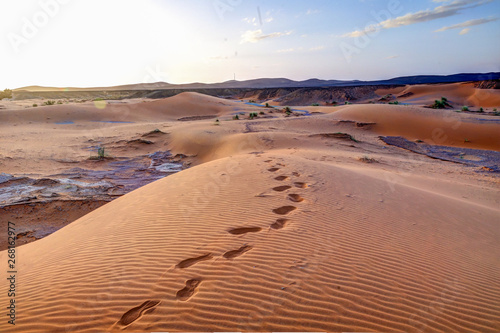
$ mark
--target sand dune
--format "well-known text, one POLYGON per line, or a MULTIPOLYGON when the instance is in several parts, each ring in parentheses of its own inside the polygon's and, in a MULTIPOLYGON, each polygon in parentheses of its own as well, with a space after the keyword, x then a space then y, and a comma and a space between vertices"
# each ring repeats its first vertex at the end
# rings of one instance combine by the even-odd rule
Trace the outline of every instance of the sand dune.
MULTIPOLYGON (((367 105, 320 108, 322 114, 288 116, 242 103, 193 94, 183 94, 169 99, 145 102, 121 118, 118 105, 100 109, 73 105, 46 107, 42 116, 31 110, 2 111, 0 124, 17 123, 18 127, 0 125, 12 147, 3 152, 2 166, 6 172, 37 165, 25 158, 41 147, 31 141, 47 136, 45 143, 65 142, 61 154, 73 152, 75 161, 85 156, 86 138, 95 134, 103 143, 118 147, 116 142, 134 139, 157 127, 166 133, 150 139, 155 143, 118 151, 131 156, 161 149, 191 156, 194 166, 138 189, 103 206, 50 235, 17 248, 18 268, 17 322, 14 328, 1 320, 0 331, 39 332, 264 331, 320 331, 491 332, 500 331, 500 268, 498 256, 500 248, 498 177, 481 169, 433 159, 382 143, 377 135, 402 135, 410 139, 432 139, 434 129, 441 129, 447 138, 438 144, 462 146, 464 134, 470 138, 470 147, 499 150, 497 124, 481 121, 482 117, 460 114, 455 118, 458 129, 438 111, 412 106, 367 105), (265 115, 256 119, 231 120, 233 113, 265 110, 265 115), (111 123, 98 130, 90 120, 100 116, 134 123, 111 123), (64 120, 68 113, 79 120, 61 130, 51 122, 64 120), (217 125, 213 119, 177 121, 181 118, 215 115, 221 120, 217 125), (49 115, 51 123, 35 125, 49 115)), ((59 162, 41 158, 37 173, 62 168, 59 162)), ((7 293, 1 293, 0 303, 8 304, 7 293)), ((7 262, 7 251, 0 252, 0 261, 7 262)), ((9 289, 4 278, 3 290, 9 289)))
POLYGON ((388 94, 392 94, 397 97, 399 101, 415 104, 433 104, 435 99, 441 99, 441 97, 445 97, 455 106, 459 107, 463 106, 484 107, 500 107, 500 91, 497 89, 483 89, 475 88, 473 83, 453 83, 451 84, 423 85, 409 85, 404 88, 386 89, 381 89, 376 92, 382 96, 388 94))

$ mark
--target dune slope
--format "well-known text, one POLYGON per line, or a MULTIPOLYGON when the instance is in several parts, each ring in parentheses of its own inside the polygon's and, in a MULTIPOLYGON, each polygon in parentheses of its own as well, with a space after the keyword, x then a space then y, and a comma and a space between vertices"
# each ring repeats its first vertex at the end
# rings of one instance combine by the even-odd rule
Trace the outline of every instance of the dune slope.
MULTIPOLYGON (((283 150, 268 153, 239 155, 202 164, 141 188, 100 208, 48 237, 18 249, 19 271, 18 327, 24 332, 89 332, 113 330, 138 331, 295 331, 498 331, 500 327, 500 291, 498 258, 500 233, 497 224, 498 208, 465 202, 457 196, 435 193, 422 185, 389 185, 383 171, 366 172, 298 155, 292 157, 283 150)), ((0 322, 2 331, 10 329, 5 322, 0 322)), ((0 260, 7 261, 3 251, 0 260)))

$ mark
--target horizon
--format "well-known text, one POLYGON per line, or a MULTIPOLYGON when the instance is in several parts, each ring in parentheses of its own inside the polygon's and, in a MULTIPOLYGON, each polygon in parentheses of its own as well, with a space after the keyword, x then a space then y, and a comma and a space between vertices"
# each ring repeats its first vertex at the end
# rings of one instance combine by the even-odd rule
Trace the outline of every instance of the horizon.
POLYGON ((327 79, 311 78, 303 80, 294 80, 284 77, 274 77, 276 78, 264 77, 256 78, 245 80, 230 80, 218 82, 213 82, 209 83, 205 82, 194 82, 182 83, 180 84, 162 81, 155 82, 141 83, 128 83, 112 86, 100 86, 102 87, 92 86, 85 87, 79 86, 66 86, 64 87, 32 85, 12 88, 12 90, 18 90, 24 88, 36 87, 45 88, 70 89, 103 88, 111 88, 119 86, 136 85, 150 85, 157 84, 180 85, 207 84, 206 85, 229 83, 230 82, 245 82, 261 80, 279 80, 277 79, 288 80, 294 82, 304 82, 313 80, 328 81, 334 81, 350 83, 351 82, 372 82, 385 81, 403 78, 410 78, 422 76, 428 76, 445 77, 457 75, 475 75, 500 74, 500 72, 485 72, 483 73, 457 73, 441 75, 439 74, 424 74, 407 76, 393 77, 376 80, 363 80, 355 79, 347 80, 327 79))
POLYGON ((194 0, 182 2, 151 0, 141 2, 112 0, 102 3, 92 0, 84 2, 71 0, 30 0, 22 3, 12 2, 8 11, 0 12, 0 24, 3 34, 4 63, 10 64, 0 79, 0 87, 14 89, 31 86, 54 87, 107 87, 132 84, 166 82, 170 84, 219 83, 233 80, 244 81, 262 78, 286 78, 297 82, 311 79, 351 81, 370 81, 417 75, 451 75, 461 73, 487 73, 500 71, 499 53, 500 23, 497 16, 490 14, 500 12, 500 2, 496 0, 432 0, 416 2, 394 0, 318 1, 311 3, 279 0, 265 3, 260 1, 194 0))

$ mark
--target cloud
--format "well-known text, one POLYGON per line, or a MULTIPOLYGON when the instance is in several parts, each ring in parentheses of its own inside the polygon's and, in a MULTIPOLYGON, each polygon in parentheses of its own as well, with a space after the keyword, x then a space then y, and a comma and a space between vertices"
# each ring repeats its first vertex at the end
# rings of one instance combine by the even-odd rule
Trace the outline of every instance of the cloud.
POLYGON ((309 51, 313 51, 311 52, 317 51, 324 50, 326 47, 323 45, 315 47, 309 49, 309 51))
POLYGON ((400 56, 398 55, 391 55, 393 56, 389 56, 384 59, 392 59, 397 58, 400 56))
POLYGON ((309 15, 316 14, 320 13, 320 10, 318 10, 308 9, 306 13, 306 15, 309 15))
POLYGON ((276 53, 287 53, 294 52, 295 50, 294 48, 291 48, 287 49, 277 50, 276 53))
POLYGON ((244 18, 243 21, 247 23, 252 25, 257 26, 257 18, 253 17, 254 18, 244 18))
POLYGON ((461 30, 459 34, 460 35, 464 35, 468 33, 469 31, 470 33, 470 28, 466 28, 462 30, 461 30))
POLYGON ((289 35, 292 34, 292 31, 282 32, 276 32, 269 34, 263 34, 262 29, 257 29, 259 30, 249 30, 242 34, 240 44, 249 43, 256 43, 264 39, 271 38, 276 38, 289 35))
POLYGON ((356 30, 341 36, 342 37, 348 37, 353 38, 378 31, 381 29, 389 29, 425 22, 448 17, 456 15, 467 9, 473 8, 494 1, 492 0, 456 0, 452 1, 442 0, 438 0, 433 2, 445 2, 446 3, 435 8, 420 11, 393 18, 388 19, 379 23, 370 25, 361 30, 356 30))
POLYGON ((449 26, 444 27, 435 31, 436 32, 441 32, 452 29, 461 29, 473 26, 479 25, 498 20, 498 18, 489 18, 487 19, 479 19, 471 20, 461 23, 449 26))

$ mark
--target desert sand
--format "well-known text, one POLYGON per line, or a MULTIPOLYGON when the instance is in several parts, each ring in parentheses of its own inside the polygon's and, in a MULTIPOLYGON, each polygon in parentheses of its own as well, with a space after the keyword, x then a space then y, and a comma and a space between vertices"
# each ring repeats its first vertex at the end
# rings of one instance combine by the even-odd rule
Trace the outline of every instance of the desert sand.
MULTIPOLYGON (((97 141, 115 157, 131 157, 167 150, 183 158, 184 170, 143 186, 98 208, 44 238, 17 247, 16 326, 9 325, 4 313, 0 325, 1 332, 315 331, 495 332, 500 330, 500 202, 498 173, 490 166, 482 166, 473 149, 500 152, 500 117, 433 109, 422 107, 443 95, 460 104, 472 103, 478 92, 472 87, 448 84, 442 92, 433 87, 403 87, 395 91, 380 91, 380 95, 413 93, 411 105, 363 104, 323 107, 295 107, 291 117, 276 109, 187 92, 162 100, 128 100, 25 108, 20 102, 7 102, 0 112, 1 172, 41 179, 76 166, 107 170, 109 161, 89 161, 89 146, 97 141), (434 158, 384 143, 378 136, 402 136, 407 140, 468 150, 461 164, 434 158), (150 137, 151 144, 139 144, 135 140, 160 131, 164 134, 150 137), (257 119, 248 119, 249 112, 259 112, 257 119), (236 113, 246 113, 237 120, 232 119, 236 113)), ((497 92, 491 92, 480 104, 489 108, 500 106, 497 92)), ((6 314, 7 292, 1 292, 0 302, 6 314)), ((7 251, 0 252, 0 262, 7 263, 7 251)), ((8 280, 2 279, 2 290, 8 290, 8 280)))

